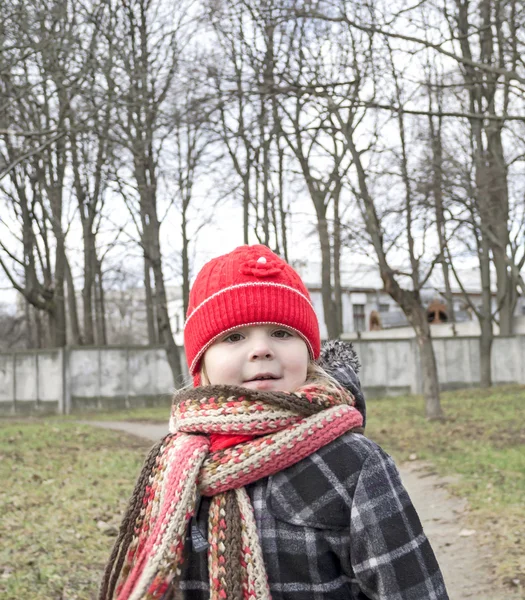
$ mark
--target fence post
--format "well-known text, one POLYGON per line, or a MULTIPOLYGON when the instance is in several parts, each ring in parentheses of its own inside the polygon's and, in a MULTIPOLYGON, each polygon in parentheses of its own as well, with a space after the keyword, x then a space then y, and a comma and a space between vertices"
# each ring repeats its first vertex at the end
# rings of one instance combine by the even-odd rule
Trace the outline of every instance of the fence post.
POLYGON ((518 383, 525 384, 525 335, 523 335, 518 338, 521 346, 518 353, 521 360, 521 364, 519 370, 519 376, 518 383))
POLYGON ((62 390, 61 399, 59 405, 59 412, 62 414, 69 414, 71 410, 71 384, 69 358, 70 353, 68 347, 66 346, 60 349, 62 364, 62 390))
POLYGON ((16 414, 17 410, 17 391, 16 378, 17 380, 16 373, 16 352, 13 352, 13 356, 12 354, 13 360, 13 413, 16 414))
POLYGON ((39 365, 40 353, 35 351, 35 376, 36 380, 35 385, 36 396, 35 401, 35 408, 37 412, 41 405, 40 398, 40 363, 39 365))
POLYGON ((413 382, 411 393, 414 394, 422 394, 423 388, 422 382, 421 367, 419 348, 417 343, 417 339, 415 337, 411 339, 411 343, 413 358, 414 373, 413 382))

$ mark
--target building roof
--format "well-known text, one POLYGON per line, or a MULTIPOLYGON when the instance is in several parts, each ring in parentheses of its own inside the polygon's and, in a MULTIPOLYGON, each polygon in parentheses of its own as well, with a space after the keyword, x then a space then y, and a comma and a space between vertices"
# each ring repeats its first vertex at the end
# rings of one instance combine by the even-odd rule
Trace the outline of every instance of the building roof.
MULTIPOLYGON (((384 288, 378 265, 346 261, 341 264, 341 282, 344 289, 350 291, 378 291, 384 288)), ((321 263, 317 261, 297 261, 293 263, 309 289, 321 289, 321 263)), ((474 267, 461 267, 456 270, 463 287, 467 293, 477 294, 481 293, 481 284, 479 268, 474 267)), ((436 265, 424 287, 425 289, 443 293, 445 289, 443 271, 440 265, 436 265)), ((462 290, 454 275, 450 272, 450 282, 453 294, 463 294, 462 290)), ((410 289, 412 280, 407 276, 399 276, 400 283, 410 289)), ((495 276, 492 276, 492 291, 496 292, 495 276)))

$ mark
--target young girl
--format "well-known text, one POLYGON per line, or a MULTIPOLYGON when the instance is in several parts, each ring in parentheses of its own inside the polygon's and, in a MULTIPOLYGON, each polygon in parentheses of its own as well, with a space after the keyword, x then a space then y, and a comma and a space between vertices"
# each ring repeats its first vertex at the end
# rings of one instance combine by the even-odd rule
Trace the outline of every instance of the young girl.
POLYGON ((364 401, 356 373, 358 365, 351 347, 336 341, 321 349, 318 323, 309 295, 297 272, 264 246, 243 246, 206 264, 192 287, 185 331, 186 356, 195 387, 181 391, 174 396, 169 434, 153 449, 143 467, 104 577, 99 599, 138 600, 146 599, 233 600, 444 600, 448 598, 438 564, 391 458, 382 449, 362 435, 364 423, 364 401))

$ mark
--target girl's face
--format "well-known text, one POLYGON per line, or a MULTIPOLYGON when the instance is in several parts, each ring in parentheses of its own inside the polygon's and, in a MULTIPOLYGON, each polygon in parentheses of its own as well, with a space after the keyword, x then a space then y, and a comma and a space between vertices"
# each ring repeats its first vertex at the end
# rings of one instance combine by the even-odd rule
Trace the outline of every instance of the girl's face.
POLYGON ((309 358, 308 348, 301 336, 292 330, 276 325, 253 325, 239 328, 229 332, 212 344, 204 354, 203 364, 209 384, 237 385, 257 390, 270 391, 294 391, 305 383, 309 358))

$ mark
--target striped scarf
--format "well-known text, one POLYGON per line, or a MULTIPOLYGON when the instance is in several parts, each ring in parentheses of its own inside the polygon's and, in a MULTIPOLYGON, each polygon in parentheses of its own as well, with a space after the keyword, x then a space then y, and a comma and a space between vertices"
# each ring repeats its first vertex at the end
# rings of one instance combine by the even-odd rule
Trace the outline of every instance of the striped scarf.
POLYGON ((212 497, 208 519, 208 540, 201 539, 207 545, 211 600, 271 599, 252 507, 245 485, 283 470, 313 453, 347 431, 362 427, 362 415, 354 408, 352 395, 331 395, 319 387, 307 386, 295 393, 254 391, 231 386, 207 386, 179 392, 174 398, 169 433, 151 452, 141 473, 106 571, 99 598, 103 600, 154 600, 177 597, 177 582, 180 577, 185 539, 200 495, 212 497), (239 436, 250 436, 249 440, 229 446, 223 443, 215 451, 209 436, 239 436))

